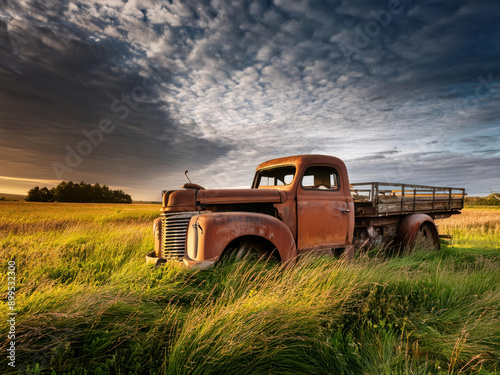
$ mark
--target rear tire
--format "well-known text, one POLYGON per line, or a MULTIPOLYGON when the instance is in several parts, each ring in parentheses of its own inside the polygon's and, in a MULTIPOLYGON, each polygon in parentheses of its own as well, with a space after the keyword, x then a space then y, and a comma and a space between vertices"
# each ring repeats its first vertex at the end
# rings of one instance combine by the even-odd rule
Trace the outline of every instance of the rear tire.
POLYGON ((416 234, 414 242, 413 247, 420 247, 435 250, 439 250, 440 246, 439 237, 436 228, 432 225, 426 222, 421 225, 416 234))

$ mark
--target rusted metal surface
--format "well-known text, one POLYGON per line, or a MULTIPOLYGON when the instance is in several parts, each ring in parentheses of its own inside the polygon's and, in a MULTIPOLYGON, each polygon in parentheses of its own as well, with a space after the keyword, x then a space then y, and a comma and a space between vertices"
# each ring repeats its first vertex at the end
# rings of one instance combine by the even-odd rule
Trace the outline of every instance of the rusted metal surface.
POLYGON ((191 218, 188 228, 187 247, 186 258, 195 261, 202 261, 206 260, 217 261, 223 253, 227 246, 233 241, 244 236, 254 236, 266 239, 276 247, 282 262, 288 262, 294 259, 297 255, 294 238, 284 223, 271 216, 253 213, 235 212, 228 212, 226 213, 216 213, 202 214, 191 218))
POLYGON ((297 170, 302 170, 305 166, 313 164, 328 165, 341 165, 345 166, 344 162, 340 159, 336 157, 332 156, 315 154, 310 154, 308 155, 301 155, 291 156, 273 159, 265 162, 257 166, 257 170, 263 169, 280 165, 295 165, 297 168, 297 170))
POLYGON ((286 201, 286 193, 275 190, 242 189, 218 189, 216 190, 204 190, 198 192, 197 197, 198 204, 227 204, 250 203, 263 203, 267 202, 272 203, 281 203, 286 201))
POLYGON ((185 189, 200 190, 205 190, 205 188, 200 185, 192 183, 186 183, 182 185, 181 188, 185 189))
POLYGON ((187 231, 190 220, 193 216, 197 215, 201 212, 195 211, 183 211, 181 212, 171 212, 163 213, 161 217, 162 222, 161 241, 161 256, 165 258, 180 257, 180 258, 184 257, 186 249, 186 239, 187 231))
MULTIPOLYGON (((297 156, 293 156, 275 159, 262 163, 257 167, 257 171, 262 169, 276 167, 278 166, 291 165, 295 166, 297 171, 296 174, 299 178, 295 178, 291 185, 283 186, 277 186, 273 188, 294 192, 300 184, 300 178, 302 173, 306 167, 318 165, 325 166, 333 166, 337 168, 339 173, 342 184, 341 189, 345 196, 350 196, 350 190, 347 169, 344 163, 341 159, 332 156, 322 155, 299 155, 297 156)), ((255 186, 255 179, 254 181, 252 186, 255 186)))
POLYGON ((162 257, 161 251, 162 247, 162 218, 158 218, 154 220, 153 225, 154 246, 154 252, 156 257, 162 257))
POLYGON ((463 189, 369 182, 367 199, 360 198, 363 185, 357 184, 350 185, 346 165, 336 157, 321 155, 300 155, 271 160, 259 165, 251 189, 204 189, 199 185, 191 183, 183 185, 184 190, 172 190, 164 192, 161 213, 162 218, 154 222, 155 249, 150 259, 183 259, 183 265, 205 267, 218 260, 234 241, 240 239, 259 238, 277 250, 282 262, 292 262, 298 254, 309 252, 325 253, 334 249, 345 248, 348 257, 352 257, 355 244, 368 241, 380 241, 382 237, 399 241, 406 246, 412 246, 419 229, 424 224, 438 238, 433 219, 458 213, 463 206, 463 189), (267 183, 261 183, 263 178, 267 179, 267 183), (386 186, 397 186, 389 190, 386 186))
POLYGON ((428 215, 424 214, 414 214, 405 217, 400 221, 398 226, 397 235, 398 242, 401 243, 403 248, 408 247, 413 247, 418 230, 426 223, 430 226, 433 231, 435 231, 433 235, 435 243, 438 249, 440 245, 439 236, 434 220, 428 215))
MULTIPOLYGON (((271 188, 285 190, 290 197, 295 197, 296 202, 295 217, 287 217, 283 215, 283 221, 288 223, 295 222, 297 225, 288 225, 293 231, 299 253, 303 253, 346 246, 352 243, 354 226, 354 206, 350 191, 347 169, 343 161, 336 157, 321 155, 300 155, 289 157, 274 159, 261 164, 257 167, 257 171, 265 169, 283 166, 296 166, 296 175, 292 182, 285 186, 276 186, 271 188), (331 189, 309 188, 302 186, 302 177, 307 168, 326 167, 335 170, 338 176, 338 185, 331 189)), ((314 185, 321 185, 320 181, 324 180, 325 176, 314 175, 314 185)), ((258 183, 254 178, 253 187, 258 183)), ((288 212, 292 211, 289 207, 288 212)))
POLYGON ((297 237, 298 248, 303 251, 326 248, 344 247, 348 244, 346 235, 350 229, 348 204, 345 198, 342 194, 327 194, 323 191, 318 190, 306 191, 300 188, 297 194, 297 218, 299 231, 297 237), (324 212, 328 212, 327 216, 324 212))
POLYGON ((164 194, 163 198, 162 211, 177 211, 196 210, 196 201, 195 197, 197 192, 198 191, 189 189, 187 190, 180 190, 168 191, 164 194))
POLYGON ((277 190, 251 189, 211 189, 207 190, 203 189, 189 189, 185 190, 169 191, 164 194, 162 211, 174 211, 195 210, 204 205, 216 205, 250 203, 283 203, 287 200, 287 196, 286 192, 277 190))

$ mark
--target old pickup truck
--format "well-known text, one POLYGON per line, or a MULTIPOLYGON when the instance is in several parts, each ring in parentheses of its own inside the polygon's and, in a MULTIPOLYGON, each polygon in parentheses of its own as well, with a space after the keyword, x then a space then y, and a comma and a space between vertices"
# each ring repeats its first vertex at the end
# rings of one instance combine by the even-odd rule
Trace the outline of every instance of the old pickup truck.
POLYGON ((249 252, 272 256, 283 262, 293 262, 297 257, 307 253, 340 254, 351 257, 356 249, 366 246, 382 244, 399 248, 412 248, 417 241, 423 241, 432 248, 439 249, 440 241, 438 230, 434 220, 449 217, 460 212, 464 204, 465 189, 457 188, 375 182, 350 184, 346 167, 343 161, 335 157, 323 155, 300 155, 269 160, 258 166, 250 189, 205 189, 200 185, 189 183, 183 185, 181 190, 164 191, 160 217, 153 224, 154 250, 146 256, 147 260, 157 264, 172 259, 183 261, 186 266, 206 267, 232 253, 239 257, 249 252))

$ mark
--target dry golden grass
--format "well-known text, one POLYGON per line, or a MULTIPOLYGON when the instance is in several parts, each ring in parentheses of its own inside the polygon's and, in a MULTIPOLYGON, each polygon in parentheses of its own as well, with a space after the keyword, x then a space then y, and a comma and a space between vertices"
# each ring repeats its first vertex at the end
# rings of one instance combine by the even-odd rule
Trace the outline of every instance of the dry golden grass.
MULTIPOLYGON (((421 374, 460 374, 483 375, 497 373, 500 361, 500 303, 500 210, 465 209, 462 214, 439 222, 441 232, 454 235, 452 246, 443 246, 441 251, 416 251, 401 256, 362 257, 342 262, 329 258, 305 258, 292 268, 282 268, 271 262, 253 261, 220 263, 211 270, 198 271, 167 264, 157 269, 144 262, 144 256, 152 247, 151 222, 158 214, 160 205, 76 204, 50 203, 0 202, 0 265, 16 260, 17 354, 18 368, 9 372, 5 356, 0 359, 0 373, 59 374, 204 374, 217 373, 260 374, 385 374, 398 375, 421 374)), ((4 319, 0 324, 0 351, 6 352, 8 323, 4 319)), ((0 293, 0 311, 6 311, 6 294, 0 293)))
POLYGON ((500 210, 492 208, 484 208, 480 209, 474 208, 464 208, 461 215, 455 215, 447 219, 437 220, 438 227, 441 234, 449 234, 453 236, 452 244, 464 250, 470 251, 474 249, 480 249, 486 251, 492 255, 500 255, 500 210))
POLYGON ((493 234, 498 235, 500 232, 500 210, 490 209, 485 209, 481 210, 475 209, 469 209, 465 208, 460 215, 455 215, 447 219, 438 220, 437 222, 441 230, 453 231, 460 230, 471 230, 486 234, 493 234))

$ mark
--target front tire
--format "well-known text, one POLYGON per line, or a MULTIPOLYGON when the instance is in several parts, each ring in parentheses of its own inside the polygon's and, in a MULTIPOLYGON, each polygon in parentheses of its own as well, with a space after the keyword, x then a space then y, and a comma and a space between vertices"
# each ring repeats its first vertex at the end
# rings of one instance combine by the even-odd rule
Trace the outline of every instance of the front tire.
POLYGON ((245 258, 254 257, 259 258, 266 254, 265 249, 258 243, 254 241, 246 241, 241 243, 237 249, 235 249, 235 260, 238 261, 245 258))
POLYGON ((267 257, 280 260, 277 249, 269 242, 262 241, 255 238, 248 238, 248 237, 233 241, 226 249, 220 259, 226 261, 230 259, 233 261, 239 261, 243 259, 253 259, 255 260, 267 257))

